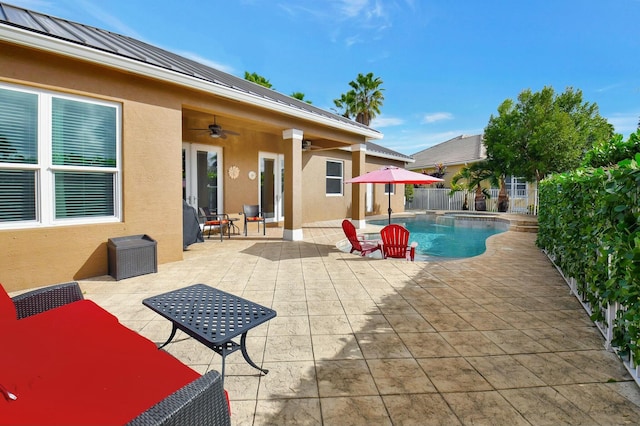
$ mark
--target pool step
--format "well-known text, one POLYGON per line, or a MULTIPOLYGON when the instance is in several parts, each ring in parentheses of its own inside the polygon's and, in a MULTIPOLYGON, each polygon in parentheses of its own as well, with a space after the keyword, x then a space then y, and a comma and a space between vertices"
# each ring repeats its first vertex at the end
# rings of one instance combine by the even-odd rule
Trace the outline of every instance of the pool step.
POLYGON ((511 223, 510 230, 518 232, 523 232, 538 233, 538 226, 537 222, 529 221, 512 221, 511 223))
POLYGON ((538 232, 538 225, 511 225, 511 228, 508 228, 512 231, 521 232, 538 232))

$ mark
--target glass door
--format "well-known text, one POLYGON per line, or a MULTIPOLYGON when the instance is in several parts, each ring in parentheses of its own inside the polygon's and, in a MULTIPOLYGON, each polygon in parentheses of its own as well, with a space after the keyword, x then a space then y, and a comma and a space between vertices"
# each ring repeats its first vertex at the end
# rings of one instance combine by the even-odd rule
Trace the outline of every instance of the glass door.
POLYGON ((200 207, 207 207, 209 210, 223 212, 223 193, 222 189, 223 177, 222 172, 223 168, 222 161, 222 148, 199 144, 183 143, 182 157, 183 189, 183 199, 191 206, 197 209, 200 207))
POLYGON ((283 206, 284 190, 284 159, 283 155, 271 153, 260 153, 259 157, 260 169, 259 191, 260 195, 260 206, 267 222, 276 222, 284 220, 283 206))

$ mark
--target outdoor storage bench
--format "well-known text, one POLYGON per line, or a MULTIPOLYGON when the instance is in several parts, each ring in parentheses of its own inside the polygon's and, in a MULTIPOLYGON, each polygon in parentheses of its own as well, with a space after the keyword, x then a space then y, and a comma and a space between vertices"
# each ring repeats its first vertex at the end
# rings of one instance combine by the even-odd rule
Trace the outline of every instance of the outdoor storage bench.
POLYGON ((84 299, 76 282, 47 287, 10 298, 0 284, 0 339, 2 346, 0 353, 0 424, 57 425, 230 425, 229 406, 221 375, 216 371, 211 371, 202 376, 166 352, 157 349, 156 344, 119 323, 117 318, 91 301, 84 299))

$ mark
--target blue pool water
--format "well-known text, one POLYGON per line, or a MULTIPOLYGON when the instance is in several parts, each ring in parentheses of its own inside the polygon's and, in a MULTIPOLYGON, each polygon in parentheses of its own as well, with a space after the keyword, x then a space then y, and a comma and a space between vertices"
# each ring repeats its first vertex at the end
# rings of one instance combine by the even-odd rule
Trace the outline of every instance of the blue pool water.
MULTIPOLYGON (((423 216, 392 219, 392 223, 397 223, 407 228, 410 232, 410 242, 417 242, 418 246, 416 250, 416 260, 439 260, 464 258, 476 256, 486 252, 486 241, 488 237, 504 232, 504 227, 494 226, 492 222, 484 222, 485 227, 471 227, 446 225, 438 223, 432 218, 423 216)), ((367 223, 383 226, 387 224, 389 220, 372 220, 367 223)))

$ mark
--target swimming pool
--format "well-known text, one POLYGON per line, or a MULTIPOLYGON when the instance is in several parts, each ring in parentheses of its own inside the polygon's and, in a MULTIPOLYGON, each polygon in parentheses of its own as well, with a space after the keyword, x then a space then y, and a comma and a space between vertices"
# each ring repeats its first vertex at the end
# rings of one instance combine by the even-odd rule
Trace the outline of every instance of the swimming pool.
MULTIPOLYGON (((427 261, 465 258, 480 255, 486 251, 486 241, 490 236, 505 232, 510 224, 497 220, 490 216, 452 215, 437 216, 424 214, 413 217, 399 218, 392 219, 392 223, 397 223, 407 228, 410 232, 410 242, 414 241, 418 243, 415 260, 427 261)), ((385 226, 389 220, 372 220, 366 222, 374 225, 385 226)), ((371 234, 370 238, 380 238, 371 234)))

